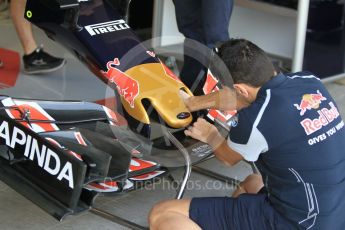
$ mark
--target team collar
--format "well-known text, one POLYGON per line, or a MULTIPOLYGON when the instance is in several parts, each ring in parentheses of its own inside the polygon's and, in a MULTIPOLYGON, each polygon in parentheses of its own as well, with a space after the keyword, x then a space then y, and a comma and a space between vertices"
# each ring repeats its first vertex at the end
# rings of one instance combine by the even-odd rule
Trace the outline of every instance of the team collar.
POLYGON ((261 95, 266 93, 264 92, 268 89, 272 89, 277 87, 287 80, 287 78, 283 73, 279 73, 270 80, 263 85, 260 89, 258 93, 258 95, 261 95))

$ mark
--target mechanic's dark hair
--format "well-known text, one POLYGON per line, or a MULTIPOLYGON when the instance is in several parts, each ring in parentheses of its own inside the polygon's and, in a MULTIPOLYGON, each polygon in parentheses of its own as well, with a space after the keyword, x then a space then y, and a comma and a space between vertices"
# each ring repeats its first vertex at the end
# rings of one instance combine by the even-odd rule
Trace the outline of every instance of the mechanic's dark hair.
POLYGON ((223 43, 218 49, 218 54, 225 64, 229 70, 233 79, 234 84, 239 83, 244 83, 250 85, 254 87, 260 87, 268 81, 273 78, 274 73, 275 69, 272 63, 268 57, 265 52, 256 45, 249 41, 244 39, 232 39, 228 41, 223 43))

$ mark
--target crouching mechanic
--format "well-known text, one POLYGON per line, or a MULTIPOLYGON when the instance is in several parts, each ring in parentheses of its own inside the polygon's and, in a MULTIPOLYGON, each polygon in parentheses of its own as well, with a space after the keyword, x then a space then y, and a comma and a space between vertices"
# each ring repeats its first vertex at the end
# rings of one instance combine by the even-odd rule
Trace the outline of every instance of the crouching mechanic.
MULTIPOLYGON (((164 201, 156 205, 151 211, 149 219, 151 229, 239 229, 243 230, 252 229, 331 229, 340 230, 345 229, 345 200, 343 196, 345 192, 345 131, 344 124, 334 101, 319 79, 310 73, 304 72, 289 74, 276 73, 273 66, 264 52, 251 42, 239 38, 227 42, 220 47, 219 56, 224 61, 234 80, 233 88, 237 95, 238 125, 231 128, 227 141, 222 137, 214 126, 201 118, 185 131, 186 135, 207 143, 212 147, 217 158, 232 166, 241 160, 255 161, 262 176, 250 176, 245 182, 245 187, 235 192, 236 197, 194 198, 190 200, 176 200, 164 201)), ((223 102, 235 100, 230 88, 224 87, 221 91, 208 95, 188 98, 184 101, 192 112, 207 107, 231 110, 231 103, 223 102)))

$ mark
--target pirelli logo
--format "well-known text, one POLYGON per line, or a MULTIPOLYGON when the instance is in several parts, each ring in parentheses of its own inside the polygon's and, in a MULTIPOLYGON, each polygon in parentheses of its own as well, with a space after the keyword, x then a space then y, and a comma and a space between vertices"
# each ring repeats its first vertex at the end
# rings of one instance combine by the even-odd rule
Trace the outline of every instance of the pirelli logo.
POLYGON ((122 30, 129 29, 129 27, 125 22, 124 20, 115 20, 117 21, 112 21, 90 25, 84 27, 88 32, 91 36, 103 34, 113 32, 122 30))

